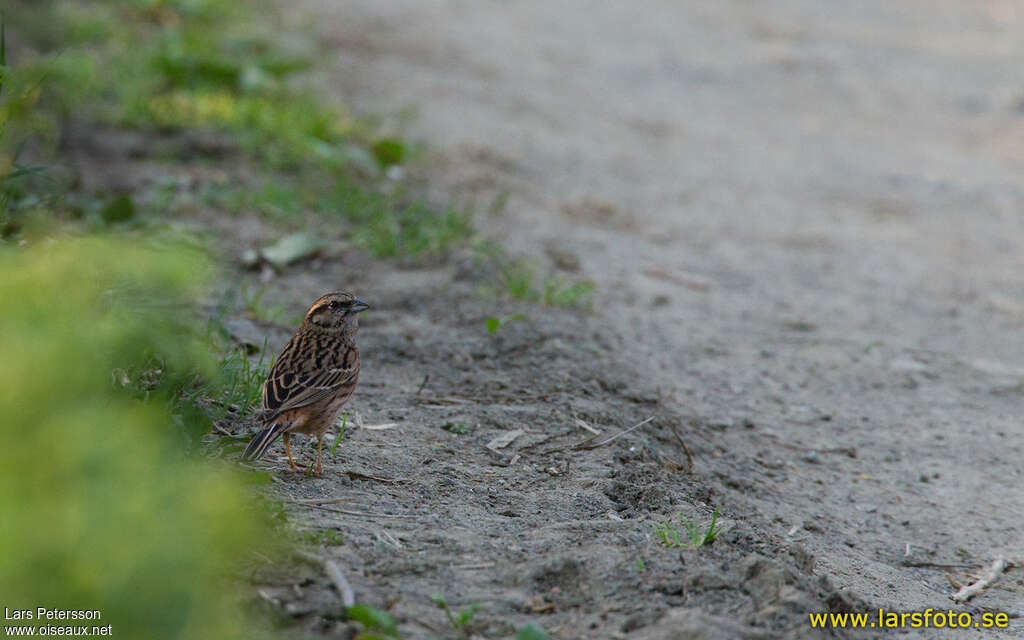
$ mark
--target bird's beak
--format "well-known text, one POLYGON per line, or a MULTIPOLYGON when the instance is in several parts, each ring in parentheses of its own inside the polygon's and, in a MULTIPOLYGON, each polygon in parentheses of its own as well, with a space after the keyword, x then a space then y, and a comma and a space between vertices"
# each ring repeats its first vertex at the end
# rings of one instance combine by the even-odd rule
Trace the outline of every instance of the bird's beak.
POLYGON ((371 306, 366 303, 358 299, 354 299, 353 304, 351 308, 352 311, 357 313, 366 310, 371 306))

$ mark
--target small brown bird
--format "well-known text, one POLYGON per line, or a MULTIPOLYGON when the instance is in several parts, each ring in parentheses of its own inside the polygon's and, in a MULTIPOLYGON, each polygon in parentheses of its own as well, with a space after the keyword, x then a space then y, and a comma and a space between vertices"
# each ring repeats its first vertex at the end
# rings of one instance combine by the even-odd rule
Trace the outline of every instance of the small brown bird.
POLYGON ((264 428, 251 439, 242 456, 243 460, 259 459, 281 434, 291 469, 297 469, 290 451, 290 437, 292 433, 315 435, 319 444, 315 472, 321 474, 322 437, 335 422, 342 408, 355 389, 360 367, 360 357, 354 342, 358 327, 357 314, 370 306, 346 292, 331 292, 317 299, 309 309, 299 330, 280 353, 263 387, 261 417, 264 428))

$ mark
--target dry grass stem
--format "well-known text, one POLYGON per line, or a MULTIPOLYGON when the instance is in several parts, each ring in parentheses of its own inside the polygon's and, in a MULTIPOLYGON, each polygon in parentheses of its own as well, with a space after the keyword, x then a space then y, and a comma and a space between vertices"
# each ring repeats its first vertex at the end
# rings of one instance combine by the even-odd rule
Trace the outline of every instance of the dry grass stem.
POLYGON ((951 597, 954 602, 962 603, 967 601, 982 591, 995 581, 1009 565, 1005 558, 1000 557, 995 560, 986 570, 980 579, 971 584, 962 587, 951 597))
POLYGON ((354 591, 336 562, 329 559, 323 559, 324 568, 328 576, 337 589, 342 600, 342 604, 346 609, 355 605, 354 591))

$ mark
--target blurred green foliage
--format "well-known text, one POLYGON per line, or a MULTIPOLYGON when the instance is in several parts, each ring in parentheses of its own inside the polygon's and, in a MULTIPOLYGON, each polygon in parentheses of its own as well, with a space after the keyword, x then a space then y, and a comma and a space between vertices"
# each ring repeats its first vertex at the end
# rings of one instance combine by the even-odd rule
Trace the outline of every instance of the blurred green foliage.
MULTIPOLYGON (((38 135, 59 130, 63 122, 78 126, 91 121, 141 130, 155 137, 186 131, 216 132, 234 141, 221 147, 220 167, 244 165, 252 179, 200 182, 198 201, 227 213, 257 213, 284 225, 317 225, 337 231, 331 220, 339 216, 347 222, 341 229, 353 242, 379 257, 439 255, 468 240, 474 232, 469 212, 427 204, 402 183, 402 166, 413 155, 403 139, 375 134, 376 126, 305 89, 298 74, 310 68, 318 53, 315 38, 282 29, 271 6, 265 2, 234 3, 228 0, 82 0, 73 4, 51 0, 12 0, 10 23, 37 52, 20 61, 16 76, 42 79, 30 101, 40 120, 29 129, 38 135)), ((159 199, 138 193, 114 206, 64 198, 65 220, 84 220, 95 228, 175 214, 173 208, 152 206, 159 199)), ((38 200, 22 190, 8 199, 20 210, 38 200)), ((164 159, 170 164, 192 162, 172 154, 164 159)))
POLYGON ((0 588, 8 608, 98 609, 115 636, 129 638, 244 638, 232 578, 237 562, 260 536, 260 526, 245 502, 240 474, 220 471, 182 455, 173 418, 176 392, 197 374, 211 375, 216 365, 187 327, 185 311, 191 307, 204 267, 198 254, 172 247, 146 248, 139 243, 96 238, 42 243, 29 249, 0 249, 0 351, 5 357, 0 373, 0 430, 8 450, 0 474, 0 507, 5 521, 0 533, 0 588))
POLYGON ((524 626, 517 631, 515 638, 515 640, 548 640, 549 637, 542 627, 537 626, 531 623, 524 626))
POLYGON ((402 638, 397 627, 397 620, 388 612, 366 605, 353 605, 346 610, 346 617, 361 624, 363 628, 357 632, 353 640, 385 640, 402 638))
POLYGON ((35 108, 39 98, 41 80, 30 75, 13 73, 7 59, 7 31, 4 16, 0 13, 0 237, 6 234, 10 221, 13 203, 23 198, 25 194, 23 186, 27 178, 44 170, 45 166, 31 166, 20 163, 19 158, 23 145, 32 134, 51 137, 55 128, 53 122, 42 115, 35 108))

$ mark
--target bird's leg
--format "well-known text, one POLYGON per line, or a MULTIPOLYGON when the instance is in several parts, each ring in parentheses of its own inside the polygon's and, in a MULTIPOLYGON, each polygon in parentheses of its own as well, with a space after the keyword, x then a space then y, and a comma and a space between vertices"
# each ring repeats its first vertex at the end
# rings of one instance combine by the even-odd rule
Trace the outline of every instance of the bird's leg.
POLYGON ((315 473, 318 475, 322 474, 321 458, 322 448, 322 435, 317 435, 318 443, 318 448, 317 461, 315 473))
POLYGON ((290 434, 286 432, 283 436, 283 441, 289 461, 290 467, 293 472, 298 470, 295 464, 291 454, 290 447, 290 434))

